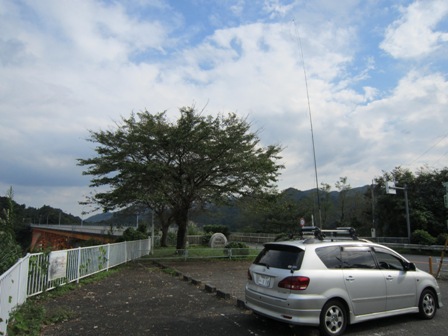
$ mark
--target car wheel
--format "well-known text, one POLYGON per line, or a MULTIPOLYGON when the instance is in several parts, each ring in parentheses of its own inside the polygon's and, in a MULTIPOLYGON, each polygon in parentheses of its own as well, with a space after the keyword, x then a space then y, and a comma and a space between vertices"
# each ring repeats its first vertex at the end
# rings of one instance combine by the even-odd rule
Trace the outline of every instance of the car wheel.
POLYGON ((321 335, 330 336, 337 336, 342 335, 346 328, 347 324, 347 319, 348 317, 345 306, 339 301, 335 300, 331 300, 325 304, 321 312, 320 317, 320 323, 319 327, 321 335))
POLYGON ((434 292, 428 289, 425 289, 422 293, 419 302, 419 312, 420 316, 424 319, 431 319, 435 316, 437 308, 436 299, 434 292))

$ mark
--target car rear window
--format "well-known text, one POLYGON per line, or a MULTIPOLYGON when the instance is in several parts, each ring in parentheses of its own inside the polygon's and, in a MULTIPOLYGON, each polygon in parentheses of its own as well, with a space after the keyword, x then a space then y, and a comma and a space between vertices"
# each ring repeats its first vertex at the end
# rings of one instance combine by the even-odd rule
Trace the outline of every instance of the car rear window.
POLYGON ((254 264, 263 265, 269 267, 284 269, 300 269, 301 264, 303 258, 304 250, 294 246, 273 244, 266 244, 264 248, 257 257, 254 262, 254 264))

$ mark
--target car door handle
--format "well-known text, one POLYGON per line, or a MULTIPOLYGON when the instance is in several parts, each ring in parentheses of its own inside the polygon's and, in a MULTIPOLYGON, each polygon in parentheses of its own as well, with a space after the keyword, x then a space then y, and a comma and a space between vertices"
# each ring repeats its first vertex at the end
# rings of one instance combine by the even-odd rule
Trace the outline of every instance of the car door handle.
POLYGON ((346 279, 346 281, 352 282, 356 279, 352 277, 354 276, 348 276, 346 279))
POLYGON ((390 275, 389 274, 386 278, 387 281, 392 281, 394 278, 390 275))

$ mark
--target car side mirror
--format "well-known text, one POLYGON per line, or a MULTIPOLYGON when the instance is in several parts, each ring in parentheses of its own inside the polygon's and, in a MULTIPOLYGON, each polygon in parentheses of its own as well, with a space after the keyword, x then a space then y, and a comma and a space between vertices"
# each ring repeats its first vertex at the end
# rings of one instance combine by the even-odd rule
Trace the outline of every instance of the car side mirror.
POLYGON ((404 270, 407 271, 416 271, 416 267, 414 263, 411 262, 407 263, 407 261, 404 265, 404 270))

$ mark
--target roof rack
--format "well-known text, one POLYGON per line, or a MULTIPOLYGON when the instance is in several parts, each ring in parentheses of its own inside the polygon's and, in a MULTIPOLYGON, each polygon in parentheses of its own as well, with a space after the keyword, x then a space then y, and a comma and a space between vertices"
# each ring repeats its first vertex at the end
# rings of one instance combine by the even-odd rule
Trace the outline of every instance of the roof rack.
POLYGON ((336 238, 347 238, 347 234, 352 240, 359 240, 355 229, 351 227, 339 227, 335 229, 321 230, 320 228, 313 226, 309 226, 305 227, 302 227, 301 234, 301 238, 303 239, 305 234, 313 234, 315 239, 316 238, 322 241, 328 236, 332 241, 336 238))

